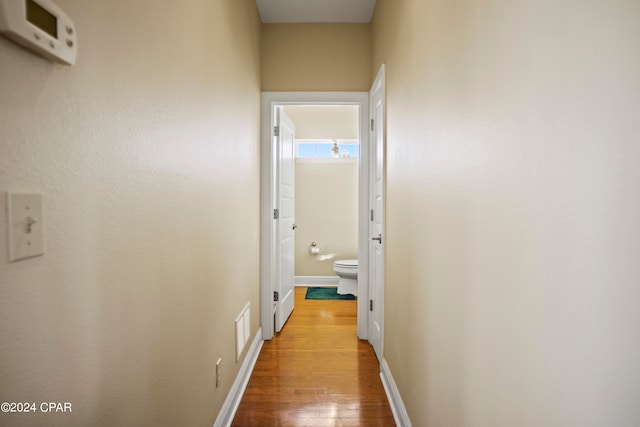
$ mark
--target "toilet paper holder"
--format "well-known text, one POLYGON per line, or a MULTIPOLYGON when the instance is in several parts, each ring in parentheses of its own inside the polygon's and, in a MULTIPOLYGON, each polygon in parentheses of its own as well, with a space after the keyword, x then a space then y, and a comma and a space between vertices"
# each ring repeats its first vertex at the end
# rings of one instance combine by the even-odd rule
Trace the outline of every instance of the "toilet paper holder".
POLYGON ((317 242, 313 241, 312 241, 310 246, 309 249, 309 253, 312 255, 318 255, 320 252, 319 246, 318 246, 317 242))

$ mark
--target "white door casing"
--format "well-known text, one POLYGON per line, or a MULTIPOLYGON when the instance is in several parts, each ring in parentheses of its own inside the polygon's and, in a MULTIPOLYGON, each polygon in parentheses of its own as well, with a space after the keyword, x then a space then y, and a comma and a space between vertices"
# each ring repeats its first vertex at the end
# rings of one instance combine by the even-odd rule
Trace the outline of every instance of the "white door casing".
POLYGON ((278 197, 277 170, 279 166, 279 151, 273 133, 273 128, 276 123, 277 106, 294 105, 358 105, 360 110, 359 121, 360 153, 358 227, 358 257, 359 261, 358 280, 358 323, 357 332, 359 339, 368 340, 369 316, 369 267, 369 130, 369 92, 262 92, 261 154, 261 241, 260 294, 261 324, 264 340, 271 340, 275 332, 274 323, 277 323, 277 306, 273 300, 273 292, 278 290, 278 268, 277 256, 279 237, 276 227, 279 220, 273 220, 273 210, 278 208, 278 197))
POLYGON ((383 356, 384 320, 384 239, 384 184, 385 178, 384 171, 385 111, 385 71, 383 63, 378 73, 370 92, 370 113, 371 117, 370 138, 370 193, 369 204, 371 211, 369 231, 369 296, 370 300, 369 327, 369 341, 373 347, 377 357, 380 362, 383 356))
POLYGON ((279 154, 278 158, 277 179, 278 184, 277 193, 278 217, 276 221, 276 228, 278 237, 277 258, 277 273, 276 290, 278 297, 276 303, 276 319, 275 330, 279 333, 294 309, 294 207, 295 195, 294 191, 295 181, 295 129, 294 125, 284 112, 282 107, 277 107, 276 112, 276 144, 279 154))

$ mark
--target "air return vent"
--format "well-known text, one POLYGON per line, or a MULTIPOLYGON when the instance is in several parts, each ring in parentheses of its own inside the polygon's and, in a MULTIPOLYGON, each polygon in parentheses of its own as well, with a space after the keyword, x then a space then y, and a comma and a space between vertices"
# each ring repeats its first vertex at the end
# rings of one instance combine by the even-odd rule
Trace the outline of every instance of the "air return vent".
POLYGON ((236 319, 236 349, 237 351, 236 360, 239 361, 241 357, 246 344, 250 337, 250 303, 248 302, 239 315, 236 319))

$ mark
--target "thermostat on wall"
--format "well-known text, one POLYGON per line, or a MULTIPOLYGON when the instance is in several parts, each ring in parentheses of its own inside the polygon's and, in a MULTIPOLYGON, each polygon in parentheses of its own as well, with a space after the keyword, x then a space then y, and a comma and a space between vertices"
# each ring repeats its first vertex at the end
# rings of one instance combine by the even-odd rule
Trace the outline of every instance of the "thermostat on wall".
POLYGON ((0 0, 0 33, 6 37, 44 57, 50 60, 71 65, 75 64, 77 53, 77 36, 75 27, 72 21, 59 7, 49 0, 0 0))

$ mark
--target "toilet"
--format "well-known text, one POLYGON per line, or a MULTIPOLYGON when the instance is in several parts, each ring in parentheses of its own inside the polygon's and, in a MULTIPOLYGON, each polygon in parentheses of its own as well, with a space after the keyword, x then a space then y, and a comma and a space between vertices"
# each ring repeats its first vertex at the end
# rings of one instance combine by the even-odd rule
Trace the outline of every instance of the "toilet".
POLYGON ((357 295, 358 259, 352 259, 350 260, 338 260, 334 262, 334 271, 339 277, 337 293, 342 295, 349 294, 357 295))

